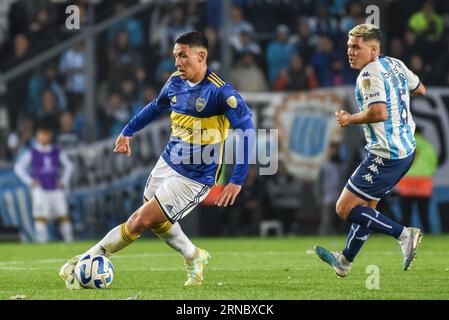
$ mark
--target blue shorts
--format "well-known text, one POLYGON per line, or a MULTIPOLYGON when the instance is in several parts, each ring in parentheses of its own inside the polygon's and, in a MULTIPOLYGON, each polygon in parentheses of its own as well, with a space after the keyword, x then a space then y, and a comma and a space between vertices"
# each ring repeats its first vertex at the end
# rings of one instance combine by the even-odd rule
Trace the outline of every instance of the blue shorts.
POLYGON ((410 168, 413 162, 416 153, 414 152, 406 158, 392 160, 383 158, 370 153, 365 158, 363 161, 350 177, 345 187, 354 194, 367 201, 374 200, 378 201, 388 192, 392 189, 407 172, 410 168))

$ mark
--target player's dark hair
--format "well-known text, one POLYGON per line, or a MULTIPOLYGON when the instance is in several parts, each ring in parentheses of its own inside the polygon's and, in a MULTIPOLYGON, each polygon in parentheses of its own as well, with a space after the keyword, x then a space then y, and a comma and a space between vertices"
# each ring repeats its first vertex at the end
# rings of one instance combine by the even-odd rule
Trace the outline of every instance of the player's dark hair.
POLYGON ((46 131, 54 133, 55 132, 57 128, 56 128, 54 123, 51 118, 47 117, 42 117, 38 119, 35 125, 35 132, 40 131, 46 131))
POLYGON ((175 44, 184 44, 188 45, 192 47, 202 47, 206 49, 208 49, 208 41, 206 37, 201 33, 197 31, 193 31, 191 32, 187 32, 180 35, 175 39, 175 44))

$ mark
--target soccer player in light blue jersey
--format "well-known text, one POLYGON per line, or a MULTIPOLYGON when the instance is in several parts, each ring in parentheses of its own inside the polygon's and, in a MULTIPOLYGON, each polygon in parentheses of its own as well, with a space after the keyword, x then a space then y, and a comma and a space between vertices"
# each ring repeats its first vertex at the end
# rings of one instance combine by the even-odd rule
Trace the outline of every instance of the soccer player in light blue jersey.
POLYGON ((336 206, 337 216, 352 223, 343 252, 331 252, 320 246, 315 246, 315 252, 323 261, 329 264, 337 275, 341 277, 347 276, 353 261, 371 232, 375 231, 392 236, 398 240, 403 254, 403 269, 408 271, 422 237, 422 230, 402 226, 388 218, 376 210, 377 204, 384 194, 390 191, 406 173, 412 165, 415 153, 415 142, 414 137, 415 125, 410 109, 410 95, 425 95, 425 88, 417 76, 408 69, 402 61, 391 57, 380 55, 381 31, 375 25, 362 24, 353 28, 348 35, 348 60, 351 68, 361 70, 356 82, 355 94, 359 112, 354 114, 341 110, 336 113, 336 120, 341 128, 353 124, 362 124, 366 140, 367 156, 351 176, 341 194, 336 206))
MULTIPOLYGON (((255 131, 250 110, 242 98, 234 88, 207 67, 208 41, 200 32, 188 32, 176 38, 173 52, 175 64, 178 70, 168 80, 156 99, 143 108, 125 127, 116 141, 114 152, 131 155, 130 142, 134 134, 165 112, 171 111, 171 136, 165 149, 149 176, 144 192, 144 204, 130 216, 127 221, 111 230, 100 242, 90 249, 84 254, 98 254, 109 256, 133 243, 146 229, 150 229, 184 257, 188 276, 185 286, 201 285, 203 278, 204 267, 209 257, 208 252, 195 246, 182 231, 178 221, 184 217, 204 199, 218 179, 222 167, 224 142, 231 126, 242 134, 237 150, 242 161, 235 164, 230 182, 226 185, 216 201, 217 206, 232 205, 240 191, 249 169, 249 162, 255 143, 249 143, 249 132, 255 131)), ((70 290, 81 287, 73 275, 75 266, 81 256, 76 256, 67 262, 61 269, 59 274, 70 290)))

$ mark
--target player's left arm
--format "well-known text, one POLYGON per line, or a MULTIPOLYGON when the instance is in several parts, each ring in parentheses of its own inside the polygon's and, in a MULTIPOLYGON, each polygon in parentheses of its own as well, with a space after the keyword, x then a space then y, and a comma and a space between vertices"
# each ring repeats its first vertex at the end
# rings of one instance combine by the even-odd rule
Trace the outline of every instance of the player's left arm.
POLYGON ((222 206, 233 205, 236 198, 240 191, 248 173, 250 160, 252 157, 255 146, 255 128, 252 119, 252 114, 245 102, 235 89, 228 85, 225 85, 221 93, 220 99, 225 107, 225 114, 238 137, 236 145, 236 150, 237 160, 230 180, 216 200, 215 205, 222 206))
POLYGON ((346 111, 342 110, 335 112, 337 122, 341 128, 353 124, 362 124, 382 122, 388 119, 388 113, 386 101, 386 95, 384 87, 384 82, 380 75, 370 71, 365 73, 364 74, 361 79, 361 93, 365 110, 361 112, 352 114, 346 111))

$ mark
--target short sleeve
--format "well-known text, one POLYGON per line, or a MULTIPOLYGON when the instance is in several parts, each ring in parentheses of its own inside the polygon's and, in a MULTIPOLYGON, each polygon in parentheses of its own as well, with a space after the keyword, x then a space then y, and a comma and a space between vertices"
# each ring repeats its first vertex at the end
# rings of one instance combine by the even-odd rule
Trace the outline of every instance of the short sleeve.
POLYGON ((402 61, 398 60, 397 60, 402 68, 405 74, 406 79, 411 92, 417 89, 420 83, 420 80, 418 76, 409 69, 408 68, 402 61))
POLYGON ((385 87, 384 82, 380 75, 368 71, 364 71, 361 75, 359 84, 361 89, 364 105, 367 106, 377 103, 386 103, 386 98, 385 87))
POLYGON ((237 91, 231 85, 227 84, 220 88, 218 96, 218 102, 223 109, 224 107, 224 112, 230 123, 234 127, 252 117, 252 113, 246 103, 237 91))

